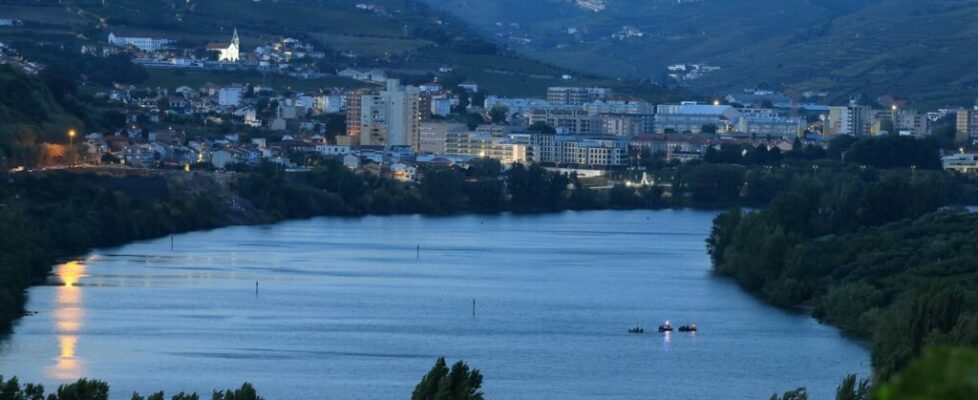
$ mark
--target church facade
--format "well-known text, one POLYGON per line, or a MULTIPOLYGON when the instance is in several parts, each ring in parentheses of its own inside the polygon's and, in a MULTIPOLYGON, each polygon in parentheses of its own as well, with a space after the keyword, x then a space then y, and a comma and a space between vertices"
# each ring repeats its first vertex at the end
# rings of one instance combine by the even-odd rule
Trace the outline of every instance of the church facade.
POLYGON ((235 29, 230 43, 212 43, 208 44, 206 50, 217 53, 217 60, 224 62, 238 62, 240 59, 240 41, 237 30, 235 29))

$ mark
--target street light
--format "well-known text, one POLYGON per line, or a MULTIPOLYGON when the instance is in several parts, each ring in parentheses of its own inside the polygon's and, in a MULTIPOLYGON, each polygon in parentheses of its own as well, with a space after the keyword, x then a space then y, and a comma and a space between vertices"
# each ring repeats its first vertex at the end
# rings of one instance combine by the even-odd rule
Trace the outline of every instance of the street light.
POLYGON ((73 142, 75 137, 77 133, 75 129, 71 129, 68 131, 69 143, 69 150, 68 148, 69 154, 69 167, 72 167, 74 158, 72 153, 74 148, 73 142))

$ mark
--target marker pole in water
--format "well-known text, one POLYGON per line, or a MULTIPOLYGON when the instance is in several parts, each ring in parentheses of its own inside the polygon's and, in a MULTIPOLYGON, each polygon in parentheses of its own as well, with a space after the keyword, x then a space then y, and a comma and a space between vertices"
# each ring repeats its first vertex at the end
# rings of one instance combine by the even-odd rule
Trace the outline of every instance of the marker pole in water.
POLYGON ((258 295, 258 291, 259 283, 256 279, 255 290, 255 294, 257 298, 258 295))
POLYGON ((174 249, 174 237, 175 236, 171 235, 171 251, 175 250, 174 249))
POLYGON ((420 245, 417 245, 416 254, 416 260, 419 260, 420 258, 420 245))
POLYGON ((472 315, 473 319, 475 317, 476 307, 476 301, 474 298, 472 301, 472 315))

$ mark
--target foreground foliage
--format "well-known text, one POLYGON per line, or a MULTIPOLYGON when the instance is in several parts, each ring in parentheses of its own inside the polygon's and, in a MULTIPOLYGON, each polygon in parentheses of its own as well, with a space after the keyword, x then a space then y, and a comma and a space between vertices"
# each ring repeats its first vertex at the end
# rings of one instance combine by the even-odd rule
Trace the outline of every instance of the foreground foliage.
POLYGON ((444 357, 440 357, 432 368, 420 381, 412 393, 411 400, 484 400, 481 390, 483 378, 479 370, 475 369, 470 370, 469 366, 462 361, 458 361, 449 370, 444 357))
MULTIPOLYGON (((7 381, 0 375, 0 399, 7 400, 109 400, 110 388, 107 383, 99 380, 81 379, 74 383, 60 385, 55 392, 50 393, 45 398, 44 391, 44 386, 30 383, 22 385, 15 376, 7 381)), ((211 400, 264 400, 250 383, 245 383, 238 389, 229 389, 225 391, 213 391, 211 400)), ((161 391, 145 397, 133 392, 132 400, 166 400, 165 393, 161 391)), ((199 400, 200 396, 195 393, 186 394, 182 392, 170 397, 171 400, 199 400)))

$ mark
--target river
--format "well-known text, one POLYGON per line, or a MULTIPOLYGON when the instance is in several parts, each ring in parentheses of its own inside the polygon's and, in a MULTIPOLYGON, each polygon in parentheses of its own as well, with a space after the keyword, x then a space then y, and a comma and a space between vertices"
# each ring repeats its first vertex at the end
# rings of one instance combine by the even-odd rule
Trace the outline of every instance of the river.
POLYGON ((556 214, 435 217, 410 216, 312 219, 265 226, 223 228, 98 250, 81 259, 56 266, 49 285, 31 288, 28 309, 39 313, 22 319, 0 344, 0 374, 51 386, 86 376, 109 381, 113 398, 128 399, 133 391, 199 392, 208 397, 212 389, 235 387, 248 380, 268 399, 408 399, 415 384, 439 356, 465 360, 485 375, 484 391, 488 399, 766 399, 774 392, 806 386, 815 399, 833 399, 835 387, 848 372, 869 373, 867 350, 809 317, 773 308, 754 299, 730 281, 712 275, 704 244, 714 213, 687 210, 575 212, 556 214), (658 334, 654 328, 664 321, 698 324, 699 333, 658 334), (645 335, 627 334, 632 326, 644 326, 645 335))

